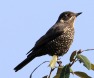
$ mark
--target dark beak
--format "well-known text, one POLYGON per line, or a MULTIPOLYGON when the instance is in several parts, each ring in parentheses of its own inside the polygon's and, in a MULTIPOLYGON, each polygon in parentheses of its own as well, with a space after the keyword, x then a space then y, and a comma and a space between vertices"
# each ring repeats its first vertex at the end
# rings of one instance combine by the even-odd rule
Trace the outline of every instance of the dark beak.
POLYGON ((77 13, 76 12, 76 17, 80 15, 81 14, 83 13, 81 12, 77 13))

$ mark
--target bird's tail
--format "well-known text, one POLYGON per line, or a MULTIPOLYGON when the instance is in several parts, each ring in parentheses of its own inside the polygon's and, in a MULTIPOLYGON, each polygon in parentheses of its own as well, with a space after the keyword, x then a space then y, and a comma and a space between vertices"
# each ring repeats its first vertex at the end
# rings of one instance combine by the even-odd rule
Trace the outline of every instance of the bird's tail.
POLYGON ((21 69, 31 61, 36 57, 34 56, 29 56, 19 64, 14 68, 15 72, 16 72, 21 69))

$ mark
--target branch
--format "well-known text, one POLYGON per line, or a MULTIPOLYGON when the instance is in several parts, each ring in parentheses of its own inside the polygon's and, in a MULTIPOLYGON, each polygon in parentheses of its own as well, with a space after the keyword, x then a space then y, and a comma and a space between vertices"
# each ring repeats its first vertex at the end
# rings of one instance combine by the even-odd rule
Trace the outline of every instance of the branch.
POLYGON ((51 67, 50 73, 48 77, 49 78, 51 77, 51 75, 55 68, 52 69, 51 67))
MULTIPOLYGON (((77 51, 77 54, 80 54, 83 52, 87 51, 94 50, 94 49, 89 49, 83 50, 79 49, 81 50, 77 51)), ((74 59, 70 64, 69 62, 70 67, 77 61, 79 60, 75 58, 78 58, 76 56, 78 55, 76 55, 74 59)))
POLYGON ((32 78, 32 75, 37 68, 38 68, 43 64, 47 62, 50 62, 48 61, 44 61, 44 62, 40 64, 40 65, 36 67, 30 75, 30 78, 32 78))

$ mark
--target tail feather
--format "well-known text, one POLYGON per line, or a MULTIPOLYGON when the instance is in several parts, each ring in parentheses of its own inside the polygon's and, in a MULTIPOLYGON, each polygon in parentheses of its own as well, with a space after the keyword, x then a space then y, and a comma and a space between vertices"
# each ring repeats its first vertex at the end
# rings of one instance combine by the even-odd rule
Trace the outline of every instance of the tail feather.
POLYGON ((28 57, 19 64, 14 68, 15 72, 16 72, 21 69, 31 61, 35 58, 34 56, 32 57, 28 57))

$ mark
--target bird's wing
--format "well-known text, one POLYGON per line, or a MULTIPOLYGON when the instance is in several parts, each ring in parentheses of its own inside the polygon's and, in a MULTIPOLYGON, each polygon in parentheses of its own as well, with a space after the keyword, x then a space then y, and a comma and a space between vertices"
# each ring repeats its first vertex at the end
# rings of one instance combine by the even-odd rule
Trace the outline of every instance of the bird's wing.
POLYGON ((47 31, 47 33, 40 38, 36 43, 35 45, 27 54, 31 52, 32 50, 36 50, 40 48, 46 44, 50 41, 51 41, 62 34, 63 34, 64 28, 65 30, 64 26, 59 25, 61 26, 60 27, 57 25, 56 25, 52 27, 47 31))

